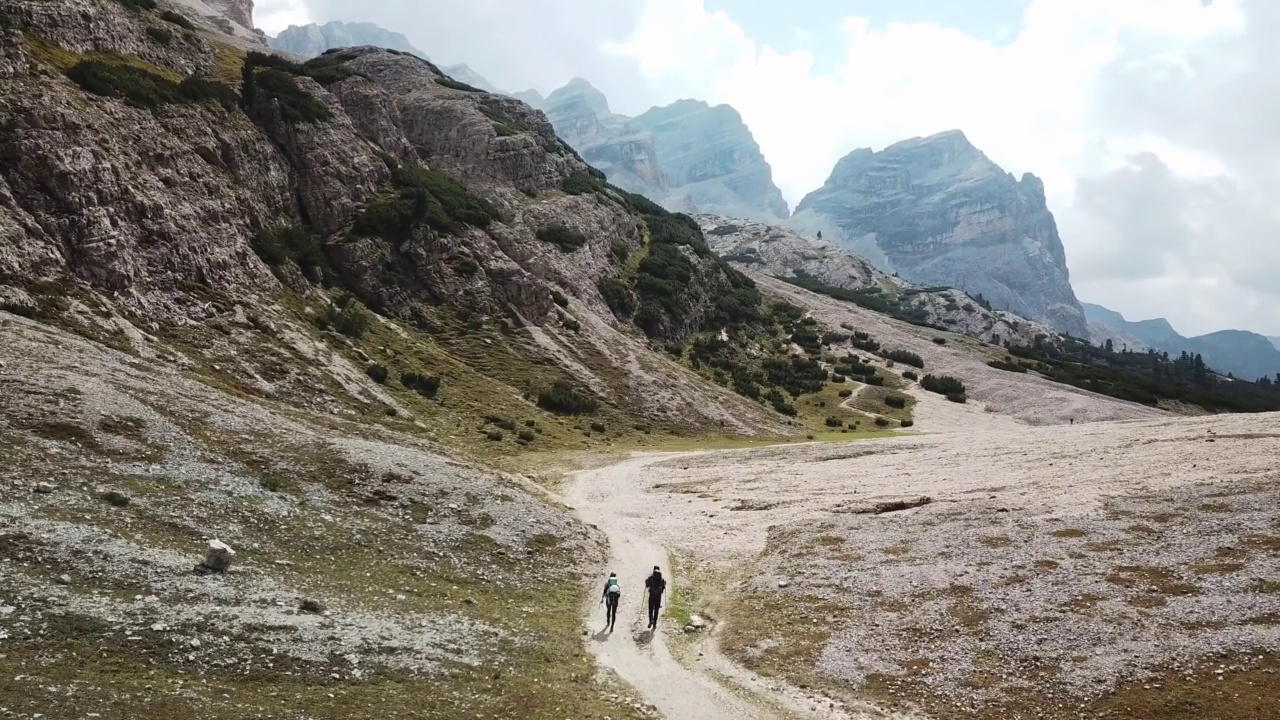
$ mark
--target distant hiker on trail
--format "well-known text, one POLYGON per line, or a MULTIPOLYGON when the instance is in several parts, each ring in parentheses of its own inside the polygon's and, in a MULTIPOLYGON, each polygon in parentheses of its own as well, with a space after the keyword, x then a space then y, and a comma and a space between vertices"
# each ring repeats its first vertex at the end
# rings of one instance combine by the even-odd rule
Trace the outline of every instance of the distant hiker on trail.
POLYGON ((654 566, 652 574, 645 580, 645 585, 648 596, 648 615, 649 619, 648 628, 653 629, 657 627, 659 611, 661 605, 662 597, 666 587, 666 583, 658 566, 654 566))
POLYGON ((611 633, 615 624, 620 594, 620 589, 616 573, 611 573, 606 583, 602 596, 602 604, 606 604, 606 626, 611 633))

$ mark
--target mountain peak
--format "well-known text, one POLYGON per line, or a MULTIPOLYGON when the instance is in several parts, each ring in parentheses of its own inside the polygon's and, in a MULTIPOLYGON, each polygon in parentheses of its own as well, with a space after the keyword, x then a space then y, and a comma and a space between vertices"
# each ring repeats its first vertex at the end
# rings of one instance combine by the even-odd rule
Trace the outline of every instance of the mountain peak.
POLYGON ((612 112, 609 106, 607 97, 587 80, 581 77, 574 77, 568 83, 552 92, 546 97, 545 102, 548 107, 558 105, 582 102, 598 118, 603 118, 611 116, 612 112))
POLYGON ((867 257, 878 258, 881 269, 922 285, 946 285, 981 294, 997 306, 1079 337, 1087 335, 1087 322, 1070 285, 1065 253, 1039 179, 1028 175, 1020 181, 990 160, 958 129, 893 143, 878 153, 863 147, 840 158, 824 185, 807 196, 797 205, 797 226, 837 227, 836 240, 867 257))

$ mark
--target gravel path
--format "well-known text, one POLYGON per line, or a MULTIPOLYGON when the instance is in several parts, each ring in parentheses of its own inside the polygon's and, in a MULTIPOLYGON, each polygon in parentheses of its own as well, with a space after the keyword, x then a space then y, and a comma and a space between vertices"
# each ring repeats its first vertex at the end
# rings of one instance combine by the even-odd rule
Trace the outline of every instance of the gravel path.
POLYGON ((775 679, 765 679, 731 663, 712 648, 706 648, 704 669, 715 671, 720 680, 682 666, 669 651, 664 634, 670 624, 663 621, 658 632, 647 631, 643 581, 656 564, 668 579, 668 598, 678 580, 670 571, 667 551, 653 533, 655 519, 644 510, 655 507, 646 497, 648 486, 644 479, 653 463, 697 457, 703 453, 667 454, 647 453, 604 468, 578 472, 570 484, 565 500, 585 521, 604 529, 612 550, 608 572, 617 572, 624 590, 618 613, 618 627, 612 635, 602 628, 604 612, 598 602, 591 603, 585 623, 591 633, 589 645, 599 664, 614 671, 668 720, 790 720, 798 718, 821 718, 825 720, 854 720, 899 717, 880 713, 852 714, 822 699, 775 679))

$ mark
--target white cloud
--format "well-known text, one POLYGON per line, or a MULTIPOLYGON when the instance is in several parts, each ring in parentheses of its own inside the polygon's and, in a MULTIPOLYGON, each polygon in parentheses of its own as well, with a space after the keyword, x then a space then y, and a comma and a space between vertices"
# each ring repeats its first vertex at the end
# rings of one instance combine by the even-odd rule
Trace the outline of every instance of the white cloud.
POLYGON ((631 115, 682 97, 729 103, 741 113, 774 170, 775 180, 792 206, 824 181, 838 158, 857 147, 879 148, 907 137, 958 128, 1007 171, 1040 175, 1060 225, 1078 294, 1131 314, 1167 315, 1183 332, 1200 332, 1231 324, 1280 335, 1280 286, 1265 269, 1276 266, 1280 219, 1260 197, 1280 197, 1280 2, 1271 0, 1097 0, 1030 0, 1020 24, 995 41, 931 23, 873 24, 868 18, 848 17, 838 28, 844 47, 820 70, 807 50, 781 52, 755 40, 727 13, 708 11, 703 0, 553 0, 531 5, 502 0, 367 0, 356 7, 343 0, 271 0, 258 6, 278 24, 305 11, 315 20, 366 20, 400 32, 441 63, 466 62, 498 86, 513 90, 532 86, 544 94, 579 74, 606 93, 615 111, 631 115), (1113 207, 1098 200, 1116 192, 1113 207))
POLYGON ((304 0, 261 0, 255 4, 254 17, 255 26, 271 35, 275 35, 290 25, 304 25, 311 22, 310 14, 304 0))
MULTIPOLYGON (((1266 64, 1221 50, 1270 25, 1270 45, 1280 44, 1280 24, 1261 16, 1264 0, 1218 0, 1207 7, 1199 0, 1032 0, 1015 35, 993 42, 930 23, 893 23, 877 28, 867 18, 847 17, 842 28, 846 48, 842 62, 829 74, 817 74, 809 52, 780 53, 749 38, 728 14, 706 11, 702 0, 648 0, 634 33, 625 41, 603 45, 605 51, 633 59, 649 82, 667 93, 731 104, 741 112, 773 168, 776 181, 791 204, 824 182, 836 159, 856 147, 879 148, 904 138, 958 127, 993 160, 1017 175, 1028 170, 1044 178, 1051 207, 1059 217, 1073 277, 1082 295, 1136 315, 1168 315, 1184 332, 1195 333, 1241 324, 1274 333, 1280 330, 1280 284, 1258 268, 1280 267, 1274 240, 1263 240, 1261 228, 1280 233, 1280 219, 1250 199, 1261 179, 1244 168, 1245 158, 1280 175, 1280 165, 1245 151, 1261 127, 1250 127, 1237 115, 1253 111, 1241 98, 1208 92, 1228 77, 1266 64), (1230 117, 1210 126, 1180 127, 1182 118, 1230 117), (1132 122, 1115 123, 1118 107, 1128 103, 1132 122), (1207 95, 1194 108, 1187 88, 1198 87, 1207 95), (1122 207, 1108 207, 1101 197, 1124 190, 1113 199, 1122 207), (1088 197, 1077 203, 1077 181, 1088 197), (1144 82, 1116 82, 1137 76, 1144 82)), ((1275 78, 1280 64, 1264 67, 1275 78)), ((1272 138, 1280 139, 1280 125, 1273 125, 1272 138)))

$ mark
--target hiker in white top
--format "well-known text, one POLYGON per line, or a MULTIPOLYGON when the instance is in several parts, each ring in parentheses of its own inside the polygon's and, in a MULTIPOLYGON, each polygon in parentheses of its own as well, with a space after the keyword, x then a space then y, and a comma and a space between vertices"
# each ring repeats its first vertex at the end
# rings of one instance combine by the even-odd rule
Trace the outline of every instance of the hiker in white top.
POLYGON ((611 573, 606 583, 602 596, 602 603, 606 605, 606 626, 610 632, 613 632, 620 596, 620 589, 616 573, 611 573))

